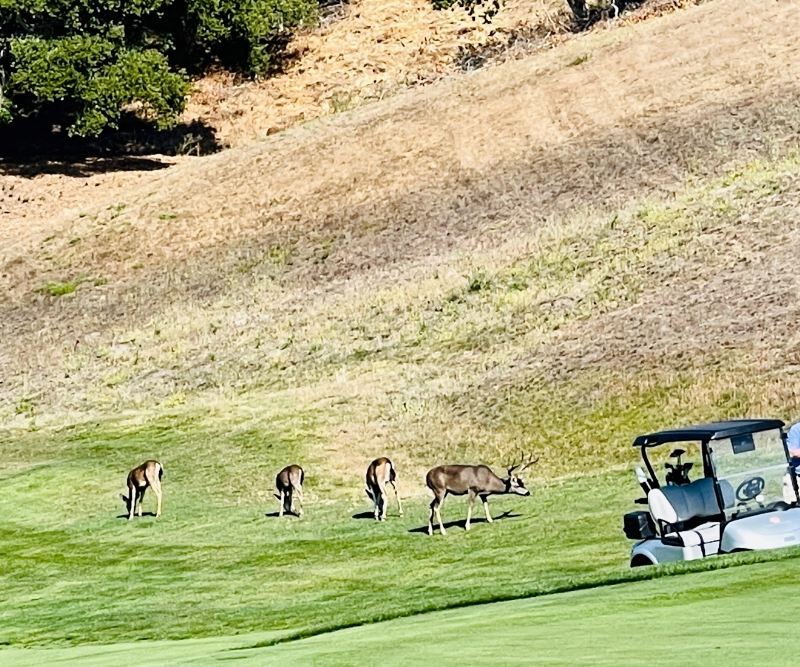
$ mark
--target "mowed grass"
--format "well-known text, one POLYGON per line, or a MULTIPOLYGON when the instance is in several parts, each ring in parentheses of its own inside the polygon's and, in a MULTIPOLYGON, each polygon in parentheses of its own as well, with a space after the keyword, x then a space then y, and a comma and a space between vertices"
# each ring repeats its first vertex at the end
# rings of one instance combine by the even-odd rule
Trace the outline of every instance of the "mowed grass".
MULTIPOLYGON (((451 93, 429 108, 413 133, 380 121, 309 127, 304 149, 291 138, 212 158, 117 200, 98 217, 83 216, 65 237, 42 242, 39 261, 19 261, 4 283, 15 296, 0 317, 0 636, 0 662, 84 659, 104 664, 234 659, 272 664, 361 664, 386 655, 380 632, 397 633, 395 664, 469 662, 530 661, 534 654, 573 664, 630 664, 702 658, 707 665, 735 650, 761 664, 780 664, 787 640, 766 626, 796 615, 783 584, 796 579, 797 551, 738 555, 662 569, 630 570, 621 521, 640 492, 630 471, 633 436, 663 426, 741 416, 793 417, 800 409, 795 370, 799 358, 796 260, 800 168, 792 22, 798 17, 782 6, 741 33, 778 35, 771 51, 746 45, 733 28, 758 12, 722 0, 697 10, 694 21, 729 37, 712 54, 707 33, 680 59, 716 72, 707 82, 679 62, 648 72, 639 65, 657 58, 594 52, 583 70, 608 82, 613 63, 628 63, 635 86, 610 87, 606 98, 590 96, 590 77, 565 83, 588 108, 584 128, 558 132, 516 116, 494 117, 490 103, 525 113, 553 90, 535 93, 540 71, 512 69, 480 98, 467 94, 483 75, 472 76, 460 94, 469 104, 451 117, 451 93), (529 477, 532 496, 493 499, 494 525, 478 520, 469 534, 455 524, 447 537, 424 535, 429 496, 422 482, 425 470, 438 463, 485 462, 498 469, 521 449, 542 455, 529 477), (165 515, 125 521, 118 496, 129 468, 152 456, 165 463, 165 515), (386 453, 397 462, 408 514, 375 524, 363 488, 363 472, 371 459, 386 453), (292 461, 308 469, 306 517, 275 518, 274 473, 292 461), (425 616, 425 612, 742 564, 727 571, 425 616), (475 129, 455 142, 467 146, 490 126, 494 140, 475 161, 451 146, 454 129, 468 116, 475 129), (650 107, 655 82, 671 102, 645 125, 633 118, 650 107), (70 295, 42 295, 35 286, 87 277, 70 295), (772 61, 755 78, 751 50, 772 61), (372 626, 314 639, 316 633, 366 623, 372 626), (399 160, 387 147, 417 146, 420 150, 399 160), (664 85, 666 74, 698 86, 696 90, 664 85), (292 209, 285 227, 260 228, 292 209), (671 648, 688 633, 691 654, 671 648), (444 166, 424 156, 457 156, 444 166), (558 203, 568 173, 572 190, 558 203), (657 661, 641 651, 661 646, 657 661), (376 178, 391 188, 371 191, 376 178), (359 171, 328 168, 346 162, 359 171), (346 145, 358 134, 358 153, 346 145)), ((676 32, 669 22, 646 49, 662 55, 673 47, 676 32)), ((547 75, 560 80, 570 58, 553 50, 547 75)), ((447 499, 446 521, 464 521, 464 499, 447 499)), ((554 106, 554 120, 569 106, 572 93, 554 106)))
MULTIPOLYGON (((92 644, 217 637, 258 633, 255 644, 307 636, 318 632, 451 607, 573 589, 700 568, 715 568, 754 560, 793 557, 794 551, 724 557, 689 566, 632 570, 628 566, 629 543, 621 532, 621 518, 639 492, 629 471, 599 471, 595 474, 532 484, 532 497, 498 497, 490 502, 496 520, 491 526, 478 516, 470 533, 463 530, 465 499, 449 498, 443 507, 449 535, 427 536, 428 496, 406 494, 406 516, 399 517, 393 504, 387 523, 374 523, 368 498, 351 492, 363 489, 360 475, 333 487, 315 472, 314 454, 306 449, 298 421, 284 424, 275 416, 272 431, 203 430, 204 419, 161 418, 145 423, 105 422, 48 434, 32 433, 3 444, 12 466, 0 477, 0 644, 11 647, 92 644), (156 455, 166 467, 164 516, 152 517, 153 497, 147 499, 144 517, 127 522, 119 496, 129 461, 156 455), (271 490, 278 461, 299 460, 308 468, 306 516, 277 518, 271 490), (16 460, 26 453, 27 464, 16 460)), ((400 488, 415 488, 415 479, 401 477, 400 488)))
POLYGON ((386 666, 487 664, 509 667, 524 665, 572 666, 583 665, 623 667, 645 664, 680 667, 688 664, 716 665, 749 663, 775 667, 796 665, 796 640, 789 621, 800 613, 800 601, 796 593, 800 578, 800 560, 791 559, 686 575, 444 611, 362 626, 291 642, 274 644, 275 635, 264 634, 197 640, 58 649, 7 650, 1 653, 5 667, 25 667, 45 663, 79 667, 98 667, 112 664, 213 666, 234 659, 238 665, 314 665, 320 667, 345 667, 379 663, 386 666))
MULTIPOLYGON (((429 498, 406 493, 406 516, 399 517, 393 504, 386 524, 373 522, 368 498, 328 486, 315 472, 312 456, 286 431, 262 432, 259 437, 199 431, 191 421, 164 420, 127 430, 112 424, 91 425, 35 440, 37 434, 5 444, 9 457, 28 451, 28 461, 7 469, 0 479, 0 643, 14 646, 172 639, 258 632, 303 633, 468 603, 540 593, 627 573, 628 544, 620 530, 621 515, 637 492, 630 474, 612 473, 534 486, 532 498, 496 498, 491 505, 497 521, 491 526, 478 517, 470 534, 461 529, 465 515, 464 499, 448 499, 443 514, 453 528, 446 537, 425 535, 429 498), (127 522, 119 498, 128 464, 149 455, 158 456, 166 468, 164 514, 159 520, 146 514, 154 509, 154 498, 146 499, 145 517, 127 522), (308 470, 305 517, 272 517, 278 504, 270 495, 279 460, 299 460, 308 470), (258 440, 261 457, 248 458, 247 451, 258 440)), ((361 478, 349 479, 349 490, 362 490, 361 478)), ((420 481, 400 478, 407 489, 420 481)))

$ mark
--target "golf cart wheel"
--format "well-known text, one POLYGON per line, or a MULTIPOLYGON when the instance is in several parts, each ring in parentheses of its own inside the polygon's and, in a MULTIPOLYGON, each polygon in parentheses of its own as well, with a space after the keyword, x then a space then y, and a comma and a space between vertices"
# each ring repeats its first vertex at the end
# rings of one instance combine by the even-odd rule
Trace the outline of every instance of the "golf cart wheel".
POLYGON ((631 561, 631 566, 632 568, 648 566, 654 565, 653 561, 649 558, 643 554, 636 554, 631 561))

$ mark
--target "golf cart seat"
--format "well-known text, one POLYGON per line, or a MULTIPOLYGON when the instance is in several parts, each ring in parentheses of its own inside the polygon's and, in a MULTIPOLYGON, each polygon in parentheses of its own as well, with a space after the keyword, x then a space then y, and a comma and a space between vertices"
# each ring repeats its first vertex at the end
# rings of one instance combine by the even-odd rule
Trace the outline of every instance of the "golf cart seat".
POLYGON ((647 475, 644 471, 640 466, 635 466, 634 470, 637 480, 645 494, 648 494, 653 487, 647 475))
POLYGON ((721 513, 712 478, 703 478, 682 486, 673 485, 651 490, 648 494, 648 503, 651 514, 659 527, 662 542, 684 547, 699 546, 704 555, 718 552, 720 537, 720 524, 718 520, 708 522, 709 518, 717 518, 721 513))
POLYGON ((791 505, 792 504, 798 502, 798 498, 793 486, 791 477, 792 473, 791 472, 785 474, 782 481, 782 494, 784 502, 791 505))

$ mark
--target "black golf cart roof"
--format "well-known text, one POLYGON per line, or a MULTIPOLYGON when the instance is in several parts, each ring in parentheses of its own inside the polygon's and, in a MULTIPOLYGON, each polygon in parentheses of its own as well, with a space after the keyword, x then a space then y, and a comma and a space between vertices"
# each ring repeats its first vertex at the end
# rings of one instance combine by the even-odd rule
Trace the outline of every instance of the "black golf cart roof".
POLYGON ((774 419, 739 419, 685 427, 667 430, 640 436, 634 441, 633 446, 638 447, 647 447, 676 442, 717 440, 734 436, 781 428, 785 425, 783 421, 774 419))

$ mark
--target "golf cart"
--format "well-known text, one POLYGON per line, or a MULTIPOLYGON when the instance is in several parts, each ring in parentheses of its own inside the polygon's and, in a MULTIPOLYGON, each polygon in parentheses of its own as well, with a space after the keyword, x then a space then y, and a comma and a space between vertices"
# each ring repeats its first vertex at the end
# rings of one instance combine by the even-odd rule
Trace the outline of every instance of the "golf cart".
POLYGON ((629 539, 637 540, 632 549, 631 567, 678 561, 692 560, 734 551, 770 549, 800 544, 800 513, 797 478, 789 465, 782 420, 755 419, 719 422, 670 430, 639 436, 632 445, 640 449, 646 471, 639 467, 634 471, 646 496, 634 502, 648 506, 648 511, 631 512, 624 516, 624 532, 629 539), (659 481, 653 462, 670 450, 663 481, 659 481), (688 461, 683 458, 691 451, 696 461, 688 461))

